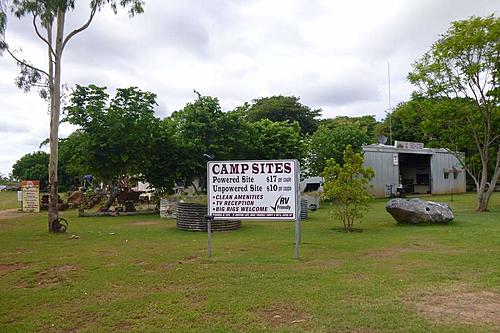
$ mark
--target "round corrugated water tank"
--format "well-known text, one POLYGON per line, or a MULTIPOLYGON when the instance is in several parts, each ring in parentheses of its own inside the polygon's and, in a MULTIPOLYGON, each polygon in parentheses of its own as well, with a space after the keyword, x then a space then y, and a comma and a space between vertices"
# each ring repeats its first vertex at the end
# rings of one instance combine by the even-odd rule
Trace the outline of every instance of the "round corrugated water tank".
MULTIPOLYGON (((207 205, 203 205, 191 203, 178 203, 177 208, 176 225, 177 229, 188 231, 197 231, 206 232, 208 228, 207 220, 204 218, 207 214, 207 205)), ((211 223, 211 231, 229 231, 239 229, 241 226, 241 220, 213 220, 211 223)))

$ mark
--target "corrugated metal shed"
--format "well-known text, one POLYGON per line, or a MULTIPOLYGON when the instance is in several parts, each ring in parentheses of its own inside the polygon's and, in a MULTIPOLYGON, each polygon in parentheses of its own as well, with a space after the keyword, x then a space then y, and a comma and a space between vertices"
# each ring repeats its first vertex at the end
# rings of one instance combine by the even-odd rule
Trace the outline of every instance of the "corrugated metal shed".
POLYGON ((434 194, 466 193, 466 173, 463 169, 457 157, 450 152, 436 151, 432 156, 431 162, 432 180, 433 187, 432 192, 434 194), (444 175, 446 173, 449 175, 446 179, 444 175))
POLYGON ((408 193, 430 194, 463 193, 466 191, 465 182, 465 174, 457 158, 452 153, 447 150, 442 148, 438 149, 433 148, 411 149, 399 148, 392 146, 377 144, 363 147, 365 166, 372 167, 375 171, 375 176, 371 183, 372 187, 370 191, 375 197, 388 197, 395 194, 399 185, 404 185, 404 190, 408 193))

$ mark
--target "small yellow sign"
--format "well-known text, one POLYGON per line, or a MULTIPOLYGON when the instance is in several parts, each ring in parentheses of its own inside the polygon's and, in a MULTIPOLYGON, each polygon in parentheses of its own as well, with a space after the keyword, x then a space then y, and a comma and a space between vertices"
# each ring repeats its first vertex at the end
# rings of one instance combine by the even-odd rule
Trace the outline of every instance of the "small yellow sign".
POLYGON ((38 180, 25 180, 21 182, 22 194, 22 207, 24 212, 40 212, 40 193, 39 195, 40 181, 38 180))

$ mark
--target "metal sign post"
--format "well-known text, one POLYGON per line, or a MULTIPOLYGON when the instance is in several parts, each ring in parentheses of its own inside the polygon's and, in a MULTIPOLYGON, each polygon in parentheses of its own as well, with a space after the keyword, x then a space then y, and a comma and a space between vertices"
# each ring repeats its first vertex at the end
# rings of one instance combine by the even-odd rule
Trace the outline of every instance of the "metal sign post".
POLYGON ((207 224, 208 242, 208 257, 210 258, 212 254, 212 243, 211 226, 211 222, 213 218, 210 215, 207 219, 207 224))
POLYGON ((299 259, 299 245, 301 241, 301 221, 300 216, 299 214, 297 218, 295 221, 295 259, 299 259))
POLYGON ((295 258, 299 258, 299 245, 301 241, 300 214, 300 201, 299 182, 300 166, 297 160, 253 160, 251 161, 208 161, 207 166, 207 183, 208 205, 207 219, 208 239, 208 256, 211 256, 211 220, 295 220, 295 258))
MULTIPOLYGON (((296 200, 296 207, 295 230, 295 259, 299 259, 299 245, 301 241, 301 209, 300 194, 299 183, 300 167, 297 165, 295 178, 296 200)), ((297 164, 298 165, 298 161, 297 164)))

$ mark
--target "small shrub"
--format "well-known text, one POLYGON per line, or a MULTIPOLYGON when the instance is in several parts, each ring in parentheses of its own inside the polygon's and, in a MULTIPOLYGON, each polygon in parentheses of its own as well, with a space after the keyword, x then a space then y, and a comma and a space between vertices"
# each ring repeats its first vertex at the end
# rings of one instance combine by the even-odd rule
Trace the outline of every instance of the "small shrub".
POLYGON ((332 202, 334 209, 334 216, 342 221, 345 230, 351 232, 355 221, 362 218, 364 214, 369 208, 369 203, 373 200, 373 196, 367 191, 368 184, 375 174, 373 168, 365 168, 363 164, 363 156, 359 153, 355 153, 351 146, 347 146, 343 154, 344 165, 340 165, 333 159, 328 160, 323 173, 324 181, 324 197, 332 202))

